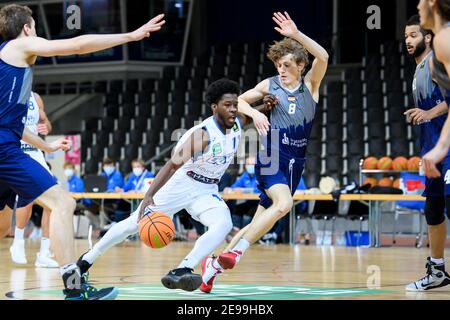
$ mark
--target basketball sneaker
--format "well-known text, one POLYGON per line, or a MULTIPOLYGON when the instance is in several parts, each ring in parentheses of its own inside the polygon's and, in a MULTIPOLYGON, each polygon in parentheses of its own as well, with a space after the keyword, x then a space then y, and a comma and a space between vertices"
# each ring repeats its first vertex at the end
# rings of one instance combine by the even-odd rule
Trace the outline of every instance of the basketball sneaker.
POLYGON ((41 254, 39 251, 36 255, 35 267, 46 268, 55 268, 59 267, 59 264, 48 255, 41 254))
POLYGON ((226 270, 227 269, 231 269, 239 262, 241 255, 242 257, 242 252, 238 250, 232 250, 228 252, 220 254, 217 261, 218 261, 221 267, 226 270))
POLYGON ((19 264, 27 264, 27 261, 25 253, 24 244, 24 240, 21 240, 15 239, 13 243, 10 248, 11 259, 12 259, 14 263, 19 264))
POLYGON ((222 273, 222 270, 214 267, 213 263, 215 259, 218 259, 214 256, 210 257, 205 257, 202 261, 201 265, 202 271, 202 283, 199 288, 202 292, 206 293, 210 293, 212 289, 214 280, 215 280, 216 276, 222 273), (208 279, 206 283, 204 282, 205 278, 208 279))
POLYGON ((445 264, 437 264, 431 261, 430 257, 427 258, 426 269, 427 269, 426 276, 406 286, 406 291, 425 291, 440 288, 446 286, 450 284, 450 278, 449 274, 445 270, 445 264))
POLYGON ((66 300, 113 300, 117 297, 118 293, 117 289, 113 287, 98 289, 94 287, 87 282, 86 277, 81 276, 79 267, 71 272, 66 273, 62 276, 66 287, 63 291, 66 300), (73 278, 77 278, 78 281, 80 281, 80 286, 73 288, 68 288, 67 284, 69 281, 74 282, 73 278))
POLYGON ((202 283, 202 279, 201 275, 193 273, 193 269, 189 268, 179 268, 169 271, 161 280, 162 284, 169 289, 181 289, 187 291, 193 291, 200 287, 202 283))

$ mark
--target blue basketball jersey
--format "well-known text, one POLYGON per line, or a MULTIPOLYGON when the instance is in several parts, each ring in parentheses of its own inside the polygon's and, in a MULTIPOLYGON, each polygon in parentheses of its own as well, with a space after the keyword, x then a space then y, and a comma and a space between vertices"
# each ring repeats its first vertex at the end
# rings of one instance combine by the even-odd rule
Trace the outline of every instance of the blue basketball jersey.
MULTIPOLYGON (((22 136, 27 117, 28 101, 31 93, 32 79, 32 69, 29 67, 16 67, 9 64, 0 59, 0 147, 3 145, 13 143, 20 146, 20 140, 22 136)), ((0 52, 8 42, 6 41, 0 45, 0 52)))
MULTIPOLYGON (((415 106, 423 110, 430 110, 440 103, 444 102, 444 98, 438 85, 434 82, 432 77, 429 63, 433 56, 432 50, 423 60, 422 62, 417 65, 412 86, 415 106)), ((439 139, 441 131, 447 118, 447 115, 442 115, 427 122, 420 123, 421 135, 420 139, 421 141, 421 155, 424 155, 434 147, 439 139)))
POLYGON ((306 148, 310 135, 316 108, 316 103, 313 99, 312 95, 302 79, 298 88, 290 90, 282 86, 278 76, 270 78, 269 93, 276 96, 278 100, 278 104, 270 111, 271 134, 268 137, 268 144, 273 152, 278 147, 280 152, 286 155, 297 158, 304 158, 306 153, 306 148), (271 141, 276 138, 279 141, 271 141))
MULTIPOLYGON (((434 53, 433 56, 433 76, 436 81, 440 87, 448 105, 450 108, 450 76, 447 72, 445 67, 436 57, 434 53)), ((450 21, 447 25, 447 27, 450 27, 450 21)))

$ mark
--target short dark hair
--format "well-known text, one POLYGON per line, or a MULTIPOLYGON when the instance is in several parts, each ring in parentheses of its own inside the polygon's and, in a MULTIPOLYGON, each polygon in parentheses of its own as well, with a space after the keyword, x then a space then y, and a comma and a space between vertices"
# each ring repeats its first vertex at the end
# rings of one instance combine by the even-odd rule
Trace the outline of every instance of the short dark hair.
POLYGON ((4 6, 0 10, 0 34, 5 41, 15 39, 20 35, 25 24, 31 25, 32 19, 32 10, 28 7, 14 4, 4 6))
MULTIPOLYGON (((419 15, 412 15, 408 20, 406 24, 406 26, 413 26, 415 25, 420 26, 420 17, 419 15)), ((427 29, 424 29, 421 27, 420 27, 420 31, 424 37, 427 35, 431 35, 433 39, 434 36, 434 34, 431 30, 427 29)))
POLYGON ((439 15, 445 20, 448 21, 450 21, 450 0, 437 0, 436 2, 439 15))
POLYGON ((131 164, 135 163, 139 163, 141 166, 145 167, 145 162, 141 159, 137 158, 132 160, 131 164))
POLYGON ((207 106, 211 106, 213 104, 217 104, 224 94, 235 94, 239 95, 240 89, 238 83, 234 81, 224 78, 222 78, 210 84, 206 90, 205 98, 207 106))
POLYGON ((103 161, 103 165, 110 165, 110 164, 114 165, 115 163, 115 161, 109 158, 104 158, 103 161))

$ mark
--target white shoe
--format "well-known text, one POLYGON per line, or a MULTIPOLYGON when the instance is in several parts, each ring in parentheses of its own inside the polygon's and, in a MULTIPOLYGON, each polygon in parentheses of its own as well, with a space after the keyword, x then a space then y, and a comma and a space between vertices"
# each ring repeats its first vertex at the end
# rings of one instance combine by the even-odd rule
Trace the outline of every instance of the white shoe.
POLYGON ((27 264, 27 261, 25 253, 24 244, 24 240, 14 240, 13 244, 10 248, 11 258, 14 263, 19 264, 27 264))
POLYGON ((426 276, 414 282, 409 284, 405 287, 406 291, 421 292, 436 289, 450 285, 450 276, 445 270, 445 265, 441 264, 439 265, 431 261, 430 256, 427 259, 426 267, 427 269, 426 276))
POLYGON ((37 257, 35 263, 35 267, 46 268, 58 268, 59 266, 59 265, 56 261, 52 259, 47 255, 42 255, 38 252, 36 255, 37 257))

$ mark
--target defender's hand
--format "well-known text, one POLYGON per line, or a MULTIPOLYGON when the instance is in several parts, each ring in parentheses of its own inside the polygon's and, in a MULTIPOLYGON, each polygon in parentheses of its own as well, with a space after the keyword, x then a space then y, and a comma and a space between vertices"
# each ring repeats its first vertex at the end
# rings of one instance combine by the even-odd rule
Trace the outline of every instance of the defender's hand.
POLYGON ((254 125, 260 135, 267 135, 267 133, 269 129, 270 124, 268 120, 267 116, 260 112, 256 110, 253 116, 252 117, 254 125))
POLYGON ((277 31, 281 34, 287 37, 293 38, 297 35, 299 31, 296 25, 292 19, 290 17, 286 11, 283 14, 279 12, 274 13, 273 18, 274 22, 279 26, 274 28, 277 31))
POLYGON ((164 18, 164 14, 160 14, 152 19, 144 25, 142 26, 138 29, 130 33, 130 35, 134 41, 139 41, 143 39, 143 38, 147 38, 149 37, 151 32, 155 32, 161 29, 162 26, 165 22, 165 20, 161 20, 164 18))

